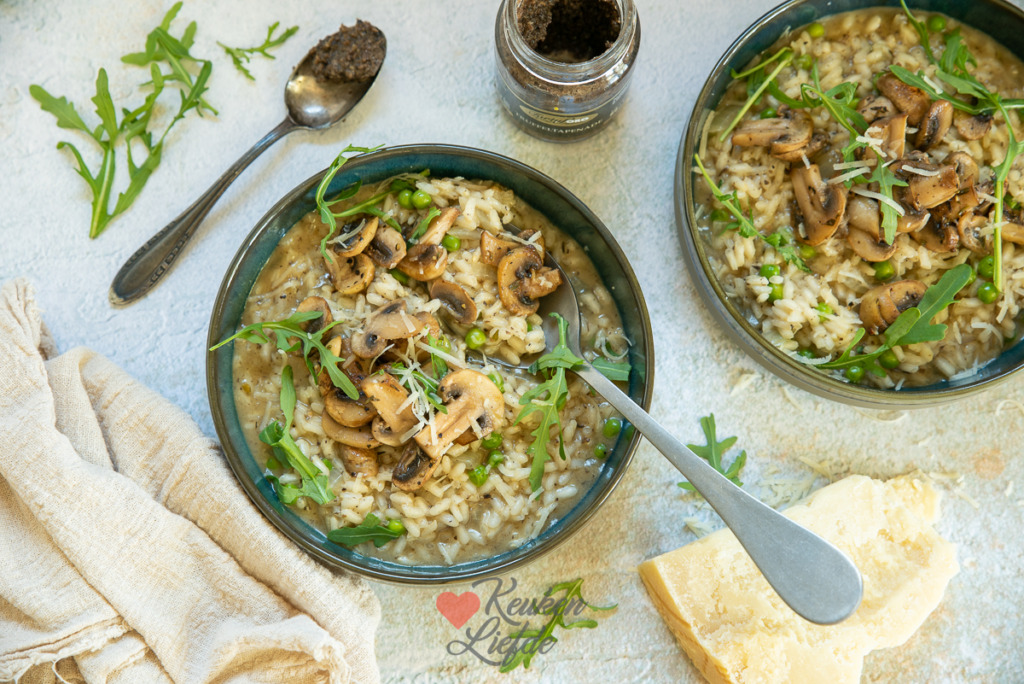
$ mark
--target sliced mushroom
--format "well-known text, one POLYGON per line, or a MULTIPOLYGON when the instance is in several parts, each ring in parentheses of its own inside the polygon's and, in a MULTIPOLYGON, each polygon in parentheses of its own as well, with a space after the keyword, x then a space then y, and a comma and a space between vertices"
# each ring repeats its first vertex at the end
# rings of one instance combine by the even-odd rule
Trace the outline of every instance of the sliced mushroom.
POLYGON ((973 187, 977 182, 979 175, 979 170, 977 164, 972 156, 965 152, 959 151, 948 154, 943 163, 944 164, 954 166, 955 171, 958 181, 958 191, 962 192, 973 187))
MULTIPOLYGON (((508 252, 525 245, 521 242, 496 235, 487 231, 482 231, 480 239, 480 261, 491 266, 497 267, 501 260, 508 252)), ((520 240, 528 242, 537 249, 543 259, 545 247, 543 236, 537 231, 526 229, 517 234, 520 240)))
POLYGON ((806 145, 788 152, 783 152, 773 153, 774 157, 786 162, 795 162, 814 157, 826 146, 829 141, 829 137, 827 133, 820 131, 815 131, 810 140, 806 145))
POLYGON ((859 310, 861 320, 869 334, 875 335, 881 333, 896 320, 900 313, 918 304, 926 291, 927 287, 919 281, 913 280, 904 280, 876 287, 865 293, 862 299, 859 310))
POLYGON ((913 238, 930 250, 939 253, 953 252, 957 250, 959 239, 959 234, 957 228, 957 218, 953 217, 948 220, 933 220, 919 230, 910 234, 913 238))
POLYGON ((343 258, 351 257, 363 252, 374 238, 378 229, 379 222, 377 217, 372 217, 368 219, 364 218, 348 223, 340 229, 340 236, 348 235, 346 240, 329 243, 332 253, 343 258))
POLYGON ((344 426, 338 423, 325 411, 321 416, 321 424, 326 436, 342 444, 353 447, 365 449, 374 449, 381 445, 373 436, 371 426, 355 427, 344 426))
POLYGON ((504 398, 496 386, 486 375, 472 369, 461 369, 447 374, 438 386, 438 393, 445 405, 448 414, 439 413, 434 416, 433 425, 424 427, 414 438, 417 444, 434 460, 440 459, 456 439, 470 429, 477 438, 482 438, 500 426, 504 411, 504 398))
POLYGON ((413 279, 425 282, 440 277, 447 265, 448 251, 440 243, 444 236, 451 227, 460 213, 458 207, 448 207, 433 219, 425 232, 414 246, 408 249, 405 258, 398 264, 397 268, 413 279))
POLYGON ((876 84, 880 92, 890 99, 898 110, 908 115, 908 123, 912 126, 918 126, 927 113, 931 102, 927 93, 923 90, 904 83, 892 73, 885 73, 877 80, 876 84))
POLYGON ((315 334, 325 327, 333 323, 333 318, 329 304, 324 298, 317 296, 310 296, 303 300, 296 309, 296 312, 308 312, 315 311, 321 314, 318 318, 314 318, 304 323, 304 327, 307 333, 311 334, 315 334))
MULTIPOLYGON (((340 388, 335 385, 326 369, 320 368, 318 375, 318 387, 324 400, 324 410, 338 423, 347 427, 359 427, 368 423, 373 419, 376 413, 368 403, 366 395, 358 388, 365 377, 358 365, 352 363, 349 367, 341 366, 342 370, 353 383, 359 393, 356 399, 351 398, 340 388)), ((335 336, 326 346, 335 356, 344 357, 351 353, 350 348, 342 350, 343 339, 335 336)))
POLYGON ((904 214, 899 217, 896 229, 898 233, 911 233, 921 229, 926 225, 931 218, 930 213, 924 210, 915 211, 912 209, 904 206, 904 214))
POLYGON ((769 147, 770 154, 788 161, 801 159, 801 151, 811 143, 814 131, 812 119, 806 111, 781 107, 779 111, 780 116, 771 118, 750 120, 740 125, 732 135, 732 144, 739 147, 762 146, 769 147))
POLYGON ((405 339, 414 335, 421 331, 425 325, 424 322, 406 313, 406 300, 395 300, 381 307, 369 317, 363 330, 352 337, 351 343, 353 353, 360 358, 373 358, 380 354, 390 340, 405 339))
POLYGON ((989 113, 984 113, 973 115, 958 109, 953 116, 954 125, 959 134, 966 140, 971 141, 980 139, 986 135, 991 128, 993 119, 993 115, 989 113))
POLYGON ((410 442, 403 451, 398 462, 392 472, 392 482, 399 489, 405 491, 414 491, 421 487, 432 474, 440 462, 439 458, 433 459, 429 456, 414 442, 410 442))
POLYGON ((929 209, 950 200, 958 191, 959 183, 954 165, 950 164, 944 164, 938 167, 924 168, 916 162, 913 166, 929 172, 938 171, 935 175, 908 174, 908 186, 905 192, 906 200, 914 210, 929 209))
POLYGON ((442 306, 451 316, 454 320, 464 325, 470 325, 476 320, 478 313, 477 306, 473 300, 463 288, 454 282, 439 279, 431 282, 429 292, 431 298, 439 300, 442 306))
MULTIPOLYGON (((1001 240, 1017 244, 1024 245, 1024 211, 1004 211, 1003 221, 1000 232, 1001 234, 1001 240)), ((994 221, 993 211, 989 216, 990 221, 994 221)))
POLYGON ((869 125, 880 119, 891 116, 897 113, 896 109, 892 101, 883 95, 869 95, 861 100, 856 110, 864 117, 869 125))
POLYGON ((379 441, 394 446, 398 446, 392 440, 399 438, 414 427, 418 421, 408 400, 409 393, 394 376, 385 372, 370 374, 360 385, 384 426, 378 426, 378 421, 374 419, 373 432, 379 441), (386 439, 381 439, 380 435, 384 435, 386 439))
POLYGON ((833 235, 839 227, 842 221, 846 205, 846 194, 841 184, 827 184, 822 180, 818 166, 813 163, 809 166, 794 166, 790 174, 798 206, 803 216, 807 244, 818 245, 833 235))
POLYGON ((851 193, 847 201, 846 216, 849 228, 866 233, 875 240, 879 239, 882 235, 879 204, 876 200, 851 193))
POLYGON ((366 449, 346 445, 342 445, 338 452, 347 473, 353 477, 364 475, 368 477, 375 477, 378 473, 379 466, 377 454, 376 450, 366 449))
POLYGON ((394 447, 400 446, 404 443, 400 435, 393 431, 383 420, 379 415, 373 421, 371 426, 373 436, 382 444, 394 447))
POLYGON ((538 298, 554 291, 561 283, 560 273, 555 269, 544 267, 542 260, 536 249, 532 247, 519 247, 506 254, 499 263, 497 273, 499 296, 506 309, 513 315, 522 316, 534 313, 539 307, 538 298))
POLYGON ((364 252, 374 263, 381 267, 389 270, 395 268, 405 257, 407 253, 407 248, 405 240, 400 231, 385 226, 377 231, 373 239, 367 246, 364 252))
POLYGON ((847 235, 847 240, 850 246, 856 254, 866 261, 871 262, 880 262, 888 259, 897 251, 897 242, 894 240, 892 245, 887 244, 883 238, 872 235, 862 230, 851 228, 847 235))
POLYGON ((952 123, 954 108, 949 101, 940 99, 932 102, 925 116, 920 123, 919 129, 914 143, 919 149, 926 150, 938 144, 947 133, 952 123))
POLYGON ((375 273, 375 268, 371 259, 364 254, 360 254, 350 257, 342 257, 336 254, 332 254, 330 259, 326 260, 327 270, 335 289, 339 294, 346 295, 356 294, 366 289, 372 281, 375 273))
POLYGON ((991 250, 991 239, 982 238, 981 231, 989 223, 988 219, 972 212, 962 215, 957 223, 957 228, 960 244, 972 252, 982 254, 988 254, 991 250))
POLYGON ((907 114, 901 113, 880 119, 871 124, 865 135, 875 138, 880 138, 882 141, 879 147, 888 160, 900 159, 904 156, 905 150, 907 119, 907 114))

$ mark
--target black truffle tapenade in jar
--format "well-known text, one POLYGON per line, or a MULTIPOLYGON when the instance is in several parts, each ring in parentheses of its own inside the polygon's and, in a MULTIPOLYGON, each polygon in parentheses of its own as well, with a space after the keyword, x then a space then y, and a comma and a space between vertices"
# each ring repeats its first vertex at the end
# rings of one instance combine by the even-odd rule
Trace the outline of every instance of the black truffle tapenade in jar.
POLYGON ((535 136, 548 141, 567 142, 588 137, 606 125, 622 104, 630 81, 640 42, 640 23, 632 0, 503 0, 496 21, 497 88, 503 105, 518 126, 535 136))

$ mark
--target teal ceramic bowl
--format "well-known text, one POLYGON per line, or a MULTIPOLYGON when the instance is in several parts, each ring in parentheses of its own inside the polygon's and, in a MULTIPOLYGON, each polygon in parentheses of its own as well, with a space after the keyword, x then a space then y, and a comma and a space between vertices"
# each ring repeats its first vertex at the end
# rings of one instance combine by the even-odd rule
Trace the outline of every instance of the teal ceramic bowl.
MULTIPOLYGON (((925 386, 890 390, 851 384, 797 362, 766 340, 740 307, 728 297, 715 277, 708 258, 709 247, 703 234, 698 229, 695 213, 694 188, 704 180, 693 169, 693 158, 699 147, 701 131, 732 81, 731 70, 741 71, 754 57, 771 47, 785 32, 842 12, 875 7, 900 7, 899 0, 794 0, 780 5, 760 18, 741 34, 720 59, 699 94, 680 145, 675 167, 675 204, 677 227, 689 273, 702 299, 716 321, 733 341, 763 367, 795 386, 831 400, 874 409, 903 409, 933 406, 972 395, 1006 380, 1024 366, 1024 345, 1019 341, 974 374, 925 386)), ((943 13, 989 35, 1019 57, 1024 57, 1024 11, 1002 0, 908 0, 909 9, 943 13)))
MULTIPOLYGON (((333 543, 280 502, 250 450, 242 432, 234 400, 232 367, 233 345, 227 345, 207 354, 207 389, 214 422, 229 465, 250 498, 278 529, 315 558, 331 567, 351 570, 372 578, 403 583, 434 584, 464 581, 509 571, 542 556, 579 531, 610 494, 625 471, 640 440, 639 433, 623 431, 589 489, 581 494, 574 506, 536 538, 515 549, 483 559, 451 565, 408 566, 365 556, 333 543)), ((627 335, 634 343, 629 356, 634 369, 628 390, 630 397, 647 410, 650 406, 654 368, 653 339, 646 305, 633 271, 607 228, 581 201, 549 177, 519 162, 483 150, 441 145, 391 147, 350 159, 334 179, 328 194, 335 193, 357 181, 373 183, 401 173, 429 170, 434 177, 454 176, 495 181, 507 187, 584 247, 614 298, 627 335)), ((288 193, 262 218, 241 245, 224 278, 213 309, 208 340, 210 347, 237 331, 250 288, 281 238, 301 217, 315 208, 315 191, 324 173, 318 173, 288 193)))

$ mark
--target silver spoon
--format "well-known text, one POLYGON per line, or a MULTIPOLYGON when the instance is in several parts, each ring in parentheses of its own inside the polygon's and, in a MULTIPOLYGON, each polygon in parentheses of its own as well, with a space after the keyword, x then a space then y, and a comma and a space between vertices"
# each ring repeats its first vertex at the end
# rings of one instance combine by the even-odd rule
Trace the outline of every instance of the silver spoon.
POLYGON ((109 298, 113 305, 125 305, 143 297, 171 267, 212 207, 232 182, 267 148, 285 135, 299 128, 324 129, 341 120, 364 96, 375 80, 377 73, 365 80, 352 82, 320 82, 312 75, 313 57, 312 51, 294 69, 285 87, 286 118, 259 141, 226 171, 217 181, 186 210, 138 249, 119 270, 112 282, 109 298))
MULTIPOLYGON (((623 392, 587 361, 572 370, 617 410, 675 466, 725 521, 774 590, 798 614, 815 624, 834 624, 848 617, 859 605, 862 594, 862 581, 858 570, 848 557, 830 543, 787 518, 736 486, 675 438, 623 392)), ((576 356, 583 358, 580 347, 580 308, 571 281, 548 253, 545 265, 559 270, 564 284, 542 299, 540 312, 543 316, 547 350, 552 350, 559 340, 557 322, 547 314, 556 312, 568 322, 567 345, 576 356)))

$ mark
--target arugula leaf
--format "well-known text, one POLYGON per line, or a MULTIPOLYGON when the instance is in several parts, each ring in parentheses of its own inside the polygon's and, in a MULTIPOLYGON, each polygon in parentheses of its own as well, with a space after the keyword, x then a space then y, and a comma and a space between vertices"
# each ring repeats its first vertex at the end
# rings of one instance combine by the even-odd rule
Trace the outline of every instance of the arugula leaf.
POLYGON ((331 183, 341 168, 350 159, 345 155, 367 153, 380 149, 381 145, 370 148, 348 145, 339 153, 329 167, 317 188, 315 198, 322 220, 328 227, 328 233, 321 239, 320 250, 325 259, 331 260, 326 247, 327 243, 334 234, 337 228, 337 219, 355 215, 366 212, 368 208, 374 206, 390 193, 390 189, 352 207, 347 210, 335 213, 330 209, 334 204, 354 196, 359 190, 361 186, 361 180, 343 190, 331 200, 324 198, 331 183))
MULTIPOLYGON (((527 629, 527 624, 517 633, 509 635, 515 645, 519 639, 532 640, 538 645, 546 641, 557 643, 557 639, 553 635, 555 628, 560 627, 564 629, 585 628, 594 629, 599 625, 595 619, 582 619, 567 623, 565 621, 565 612, 572 604, 574 598, 592 610, 599 611, 609 611, 616 608, 617 604, 604 607, 589 604, 583 599, 581 591, 583 579, 579 578, 572 581, 555 584, 546 591, 544 596, 549 597, 558 592, 565 591, 564 597, 547 610, 537 611, 537 601, 532 602, 534 613, 552 616, 542 629, 527 629)), ((503 660, 499 672, 507 673, 522 665, 524 669, 528 668, 539 649, 513 648, 503 660)))
MULTIPOLYGON (((738 440, 735 436, 718 441, 716 433, 714 414, 700 418, 700 424, 707 442, 706 446, 691 444, 687 445, 695 454, 707 461, 712 468, 721 473, 732 482, 738 486, 742 486, 742 482, 739 478, 739 474, 746 462, 746 452, 742 450, 727 470, 723 470, 722 457, 738 440)), ((681 488, 688 491, 697 491, 690 483, 685 481, 676 484, 681 488)))
POLYGON ((610 380, 614 382, 628 382, 631 370, 631 365, 628 361, 615 362, 603 357, 597 357, 591 363, 592 366, 610 380))
POLYGON ((189 51, 196 28, 195 21, 190 24, 179 40, 168 33, 171 23, 181 7, 180 1, 168 11, 160 25, 147 35, 145 52, 124 55, 122 62, 142 67, 149 66, 150 80, 140 86, 153 88, 142 104, 133 109, 123 108, 118 122, 118 109, 110 94, 107 71, 100 67, 95 82, 95 94, 91 99, 100 122, 94 129, 86 124, 73 104, 64 97, 55 97, 38 85, 30 85, 29 92, 42 109, 55 117, 59 128, 78 131, 91 139, 100 154, 99 166, 94 173, 79 148, 67 141, 58 142, 57 149, 68 149, 73 155, 79 174, 89 187, 92 194, 89 236, 96 239, 111 221, 130 207, 160 163, 164 142, 170 130, 192 110, 201 116, 204 112, 217 113, 202 97, 213 63, 192 56, 189 51), (153 111, 164 106, 159 100, 168 82, 175 84, 180 97, 176 112, 158 137, 150 127, 153 111), (123 147, 127 161, 128 183, 111 207, 118 153, 123 147), (140 164, 133 156, 133 149, 146 155, 140 164), (199 66, 199 73, 194 77, 185 64, 199 66), (162 70, 163 65, 170 69, 166 74, 162 70))
POLYGON ((312 377, 317 375, 312 352, 317 350, 321 367, 327 371, 334 385, 342 390, 350 399, 357 399, 359 395, 353 383, 339 366, 343 360, 332 352, 323 342, 323 336, 339 322, 334 322, 313 333, 309 333, 302 324, 321 316, 320 312, 314 311, 301 312, 295 311, 287 318, 279 321, 257 322, 247 326, 210 348, 213 351, 228 343, 238 339, 262 345, 270 340, 267 330, 275 332, 278 348, 285 352, 297 351, 301 348, 306 365, 312 377), (297 338, 296 342, 289 342, 293 338, 297 338))
POLYGON ((286 421, 283 427, 276 420, 269 423, 259 435, 259 440, 272 447, 274 454, 282 463, 286 463, 302 476, 302 487, 282 483, 274 476, 267 477, 273 483, 280 499, 285 505, 289 505, 301 496, 307 496, 320 505, 330 502, 336 497, 330 487, 327 477, 301 450, 291 436, 289 431, 293 421, 296 399, 291 366, 286 364, 282 371, 280 405, 286 421))
POLYGON ((353 547, 371 540, 378 549, 390 541, 399 537, 407 532, 399 520, 391 521, 397 525, 380 523, 376 515, 369 513, 360 525, 351 528, 345 527, 332 530, 326 535, 329 541, 348 547, 353 547))
POLYGON ((557 313, 551 312, 551 316, 557 319, 559 328, 559 342, 552 351, 541 356, 529 369, 534 374, 547 370, 547 379, 523 395, 518 403, 522 407, 513 424, 518 424, 525 418, 534 413, 540 413, 540 423, 531 433, 534 439, 528 448, 532 458, 529 480, 532 492, 540 489, 545 464, 551 458, 546 447, 551 438, 550 429, 555 426, 558 435, 559 453, 563 460, 566 458, 559 419, 559 408, 569 398, 565 371, 583 363, 583 359, 577 358, 566 345, 567 321, 557 313))
POLYGON ((409 238, 409 243, 415 243, 427 230, 432 220, 441 214, 440 209, 435 206, 431 208, 427 215, 419 223, 409 238))
POLYGON ((298 26, 293 26, 285 30, 282 34, 275 38, 273 35, 281 23, 276 21, 267 29, 267 35, 262 45, 246 48, 233 48, 218 42, 217 44, 230 56, 235 67, 249 79, 255 81, 254 77, 245 65, 250 62, 253 55, 260 54, 269 59, 277 59, 267 51, 273 48, 280 46, 298 31, 298 26))
POLYGON ((759 99, 766 88, 773 83, 778 74, 793 61, 793 50, 785 46, 774 55, 751 69, 741 73, 732 71, 733 78, 738 79, 756 72, 763 72, 768 65, 777 60, 779 62, 772 71, 749 95, 747 100, 734 117, 730 123, 720 136, 720 142, 724 142, 729 135, 753 104, 759 99))

